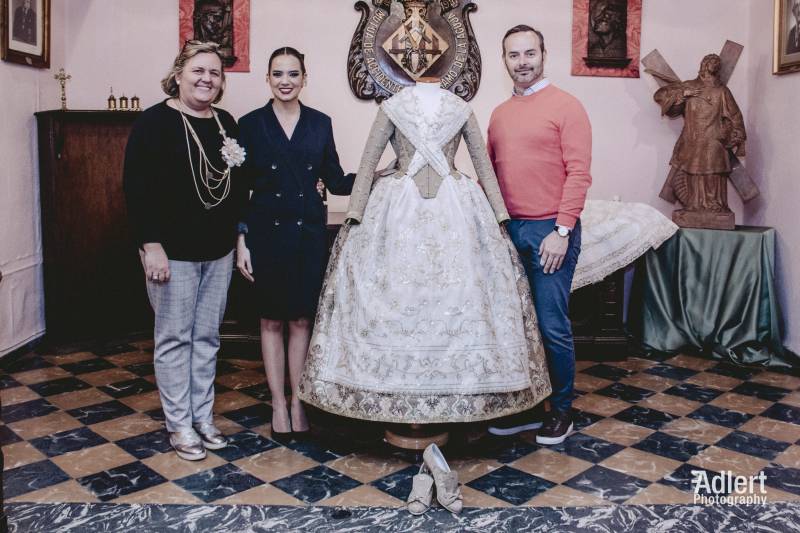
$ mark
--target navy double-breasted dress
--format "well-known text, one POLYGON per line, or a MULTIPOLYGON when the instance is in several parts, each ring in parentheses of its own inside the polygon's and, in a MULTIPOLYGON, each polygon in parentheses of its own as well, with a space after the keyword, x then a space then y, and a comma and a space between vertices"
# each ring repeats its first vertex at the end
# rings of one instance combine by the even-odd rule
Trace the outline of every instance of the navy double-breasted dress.
POLYGON ((343 173, 335 146, 330 117, 312 108, 302 105, 299 119, 291 138, 287 137, 276 116, 271 101, 267 105, 248 113, 239 120, 240 143, 247 151, 245 168, 253 192, 243 218, 247 226, 246 243, 251 252, 259 314, 263 318, 279 320, 314 318, 327 262, 327 234, 324 204, 316 186, 319 178, 332 194, 349 195, 356 175, 343 173))

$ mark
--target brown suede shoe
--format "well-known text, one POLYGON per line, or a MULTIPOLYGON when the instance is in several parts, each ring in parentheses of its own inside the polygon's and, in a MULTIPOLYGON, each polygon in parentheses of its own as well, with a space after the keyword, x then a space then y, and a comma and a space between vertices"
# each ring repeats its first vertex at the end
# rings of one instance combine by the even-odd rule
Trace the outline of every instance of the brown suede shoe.
POLYGON ((574 426, 569 412, 563 413, 557 411, 553 411, 548 414, 547 420, 539 431, 536 437, 536 443, 544 445, 554 445, 562 443, 567 437, 573 433, 574 426))

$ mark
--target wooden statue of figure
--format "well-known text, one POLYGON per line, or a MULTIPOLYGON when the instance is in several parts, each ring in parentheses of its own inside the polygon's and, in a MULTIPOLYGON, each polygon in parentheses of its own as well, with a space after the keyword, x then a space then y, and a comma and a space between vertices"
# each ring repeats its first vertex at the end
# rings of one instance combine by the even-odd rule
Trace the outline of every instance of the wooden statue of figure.
POLYGON ((683 227, 722 229, 735 229, 734 215, 729 208, 727 198, 727 180, 733 169, 732 162, 739 163, 735 156, 744 156, 746 134, 741 112, 731 92, 723 82, 720 75, 722 63, 719 54, 708 54, 701 62, 698 77, 692 80, 673 82, 658 89, 654 96, 655 101, 661 106, 662 114, 673 118, 684 116, 684 127, 674 149, 670 164, 672 168, 665 189, 670 189, 684 208, 673 213, 673 222, 683 227))

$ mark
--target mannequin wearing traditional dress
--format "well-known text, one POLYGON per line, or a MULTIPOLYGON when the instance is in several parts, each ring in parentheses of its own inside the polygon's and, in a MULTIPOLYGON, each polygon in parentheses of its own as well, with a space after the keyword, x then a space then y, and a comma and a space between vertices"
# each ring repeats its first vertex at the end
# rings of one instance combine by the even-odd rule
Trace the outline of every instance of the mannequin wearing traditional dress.
POLYGON ((302 400, 330 412, 349 417, 386 422, 409 423, 464 422, 489 419, 523 411, 541 402, 551 390, 527 279, 510 240, 499 224, 509 219, 476 119, 467 103, 433 83, 417 83, 382 103, 368 139, 348 207, 347 218, 353 222, 342 227, 333 249, 320 301, 306 366, 299 391, 302 400), (480 185, 454 168, 454 158, 462 136, 466 142, 480 185), (374 176, 380 158, 389 141, 398 157, 396 170, 374 176))

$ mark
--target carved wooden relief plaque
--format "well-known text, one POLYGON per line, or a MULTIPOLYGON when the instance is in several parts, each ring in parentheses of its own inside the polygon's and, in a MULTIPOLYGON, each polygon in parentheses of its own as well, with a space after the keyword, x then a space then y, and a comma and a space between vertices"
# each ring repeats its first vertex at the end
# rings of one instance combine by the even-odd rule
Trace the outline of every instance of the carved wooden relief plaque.
POLYGON ((474 97, 480 85, 481 69, 480 51, 468 16, 478 8, 472 0, 372 0, 371 5, 359 0, 354 7, 361 12, 361 17, 353 37, 348 58, 348 78, 352 91, 358 98, 366 100, 374 99, 379 103, 404 87, 412 85, 420 78, 440 78, 442 87, 469 101, 474 97))

